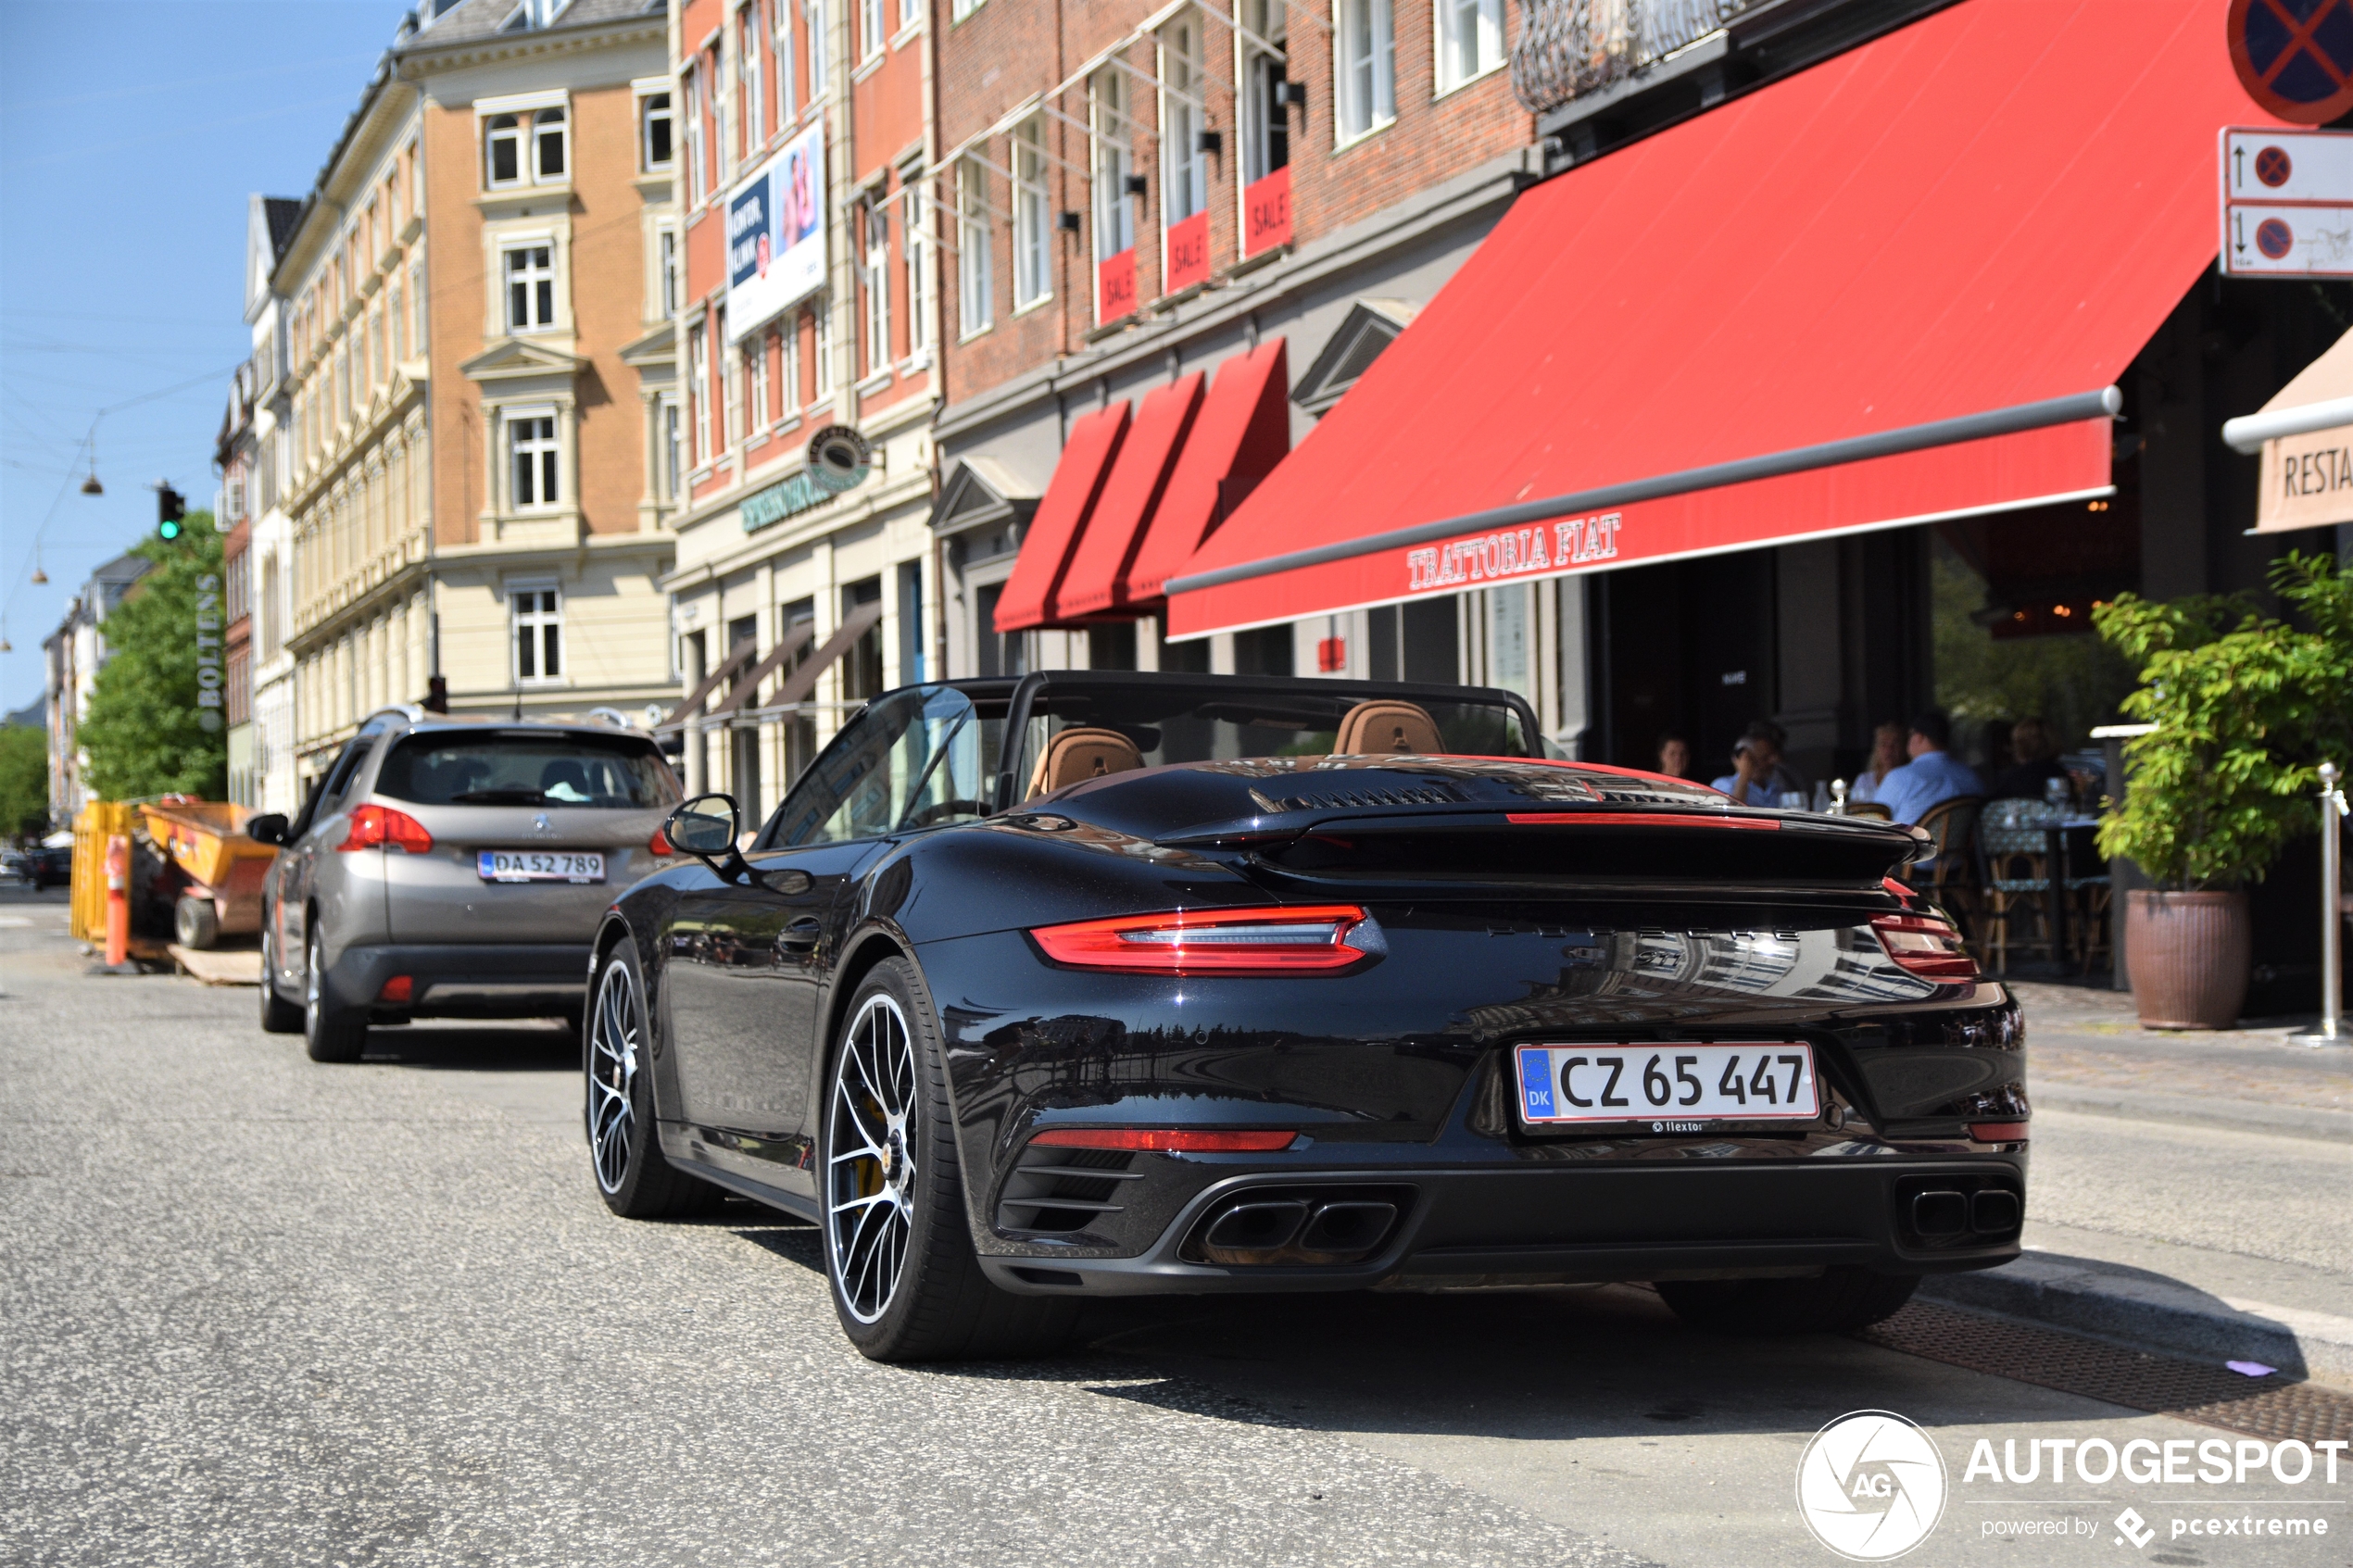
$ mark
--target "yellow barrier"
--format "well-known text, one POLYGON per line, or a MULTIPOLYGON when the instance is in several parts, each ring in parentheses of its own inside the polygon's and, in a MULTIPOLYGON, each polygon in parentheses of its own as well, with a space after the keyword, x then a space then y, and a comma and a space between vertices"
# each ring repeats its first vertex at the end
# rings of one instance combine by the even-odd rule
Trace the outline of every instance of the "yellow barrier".
POLYGON ((131 835, 139 810, 134 805, 94 800, 86 805, 75 822, 74 851, 70 884, 70 935, 82 942, 104 943, 107 933, 107 847, 108 838, 115 834, 131 835))

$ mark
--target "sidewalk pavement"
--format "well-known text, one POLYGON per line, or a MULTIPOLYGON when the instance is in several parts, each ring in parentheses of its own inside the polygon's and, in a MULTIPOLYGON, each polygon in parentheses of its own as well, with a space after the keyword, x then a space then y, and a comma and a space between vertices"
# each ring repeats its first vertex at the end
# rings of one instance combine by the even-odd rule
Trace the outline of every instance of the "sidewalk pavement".
POLYGON ((2012 986, 2026 1010, 2037 1146, 2023 1258, 2002 1270, 1931 1278, 1921 1295, 1955 1305, 2207 1361, 2252 1361, 2296 1374, 2353 1386, 2353 1256, 2335 1248, 2334 1230, 2353 1210, 2353 1049, 2288 1046, 2286 1026, 2200 1033, 2142 1030, 2125 994, 2021 982, 2012 986))

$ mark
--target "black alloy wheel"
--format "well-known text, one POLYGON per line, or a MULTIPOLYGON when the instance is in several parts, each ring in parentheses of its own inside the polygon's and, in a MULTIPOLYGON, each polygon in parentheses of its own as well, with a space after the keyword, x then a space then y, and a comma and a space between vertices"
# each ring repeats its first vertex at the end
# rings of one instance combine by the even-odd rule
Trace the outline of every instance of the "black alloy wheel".
POLYGON ((992 1285, 979 1266, 966 1213, 942 1051, 912 964, 892 958, 872 970, 852 999, 830 1057, 821 1146, 821 1221, 828 1278, 840 1325, 864 1356, 882 1361, 1022 1357, 1049 1353, 1063 1342, 1077 1313, 1075 1299, 1013 1295, 992 1285))
POLYGON ((317 931, 314 916, 306 938, 305 991, 303 1023, 308 1056, 314 1061, 345 1063, 359 1061, 367 1043, 368 1026, 366 1012, 340 1005, 333 998, 326 985, 322 941, 317 931))
POLYGON ((630 1218, 675 1218, 712 1212, 725 1200, 724 1190, 675 1168, 659 1148, 649 1072, 649 1042, 644 985, 634 948, 625 938, 610 949, 590 986, 589 1016, 583 1031, 584 1111, 594 1177, 601 1198, 615 1214, 630 1218))
POLYGON ((288 1035, 304 1032, 306 1019, 304 1009, 287 1001, 279 994, 276 983, 278 969, 273 945, 265 928, 260 946, 261 974, 259 1024, 262 1031, 269 1034, 288 1035))

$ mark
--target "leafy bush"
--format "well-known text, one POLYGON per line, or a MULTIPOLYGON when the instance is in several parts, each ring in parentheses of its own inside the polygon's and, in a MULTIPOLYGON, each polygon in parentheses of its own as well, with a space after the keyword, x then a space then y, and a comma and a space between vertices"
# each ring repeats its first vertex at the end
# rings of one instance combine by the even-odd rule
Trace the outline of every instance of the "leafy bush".
POLYGON ((132 551, 156 563, 107 615, 102 628, 108 657, 95 677, 79 737, 88 760, 83 776, 90 791, 101 799, 122 800, 176 792, 220 799, 225 793, 225 730, 204 728, 200 714, 220 719, 221 709, 202 708, 197 699, 197 600, 200 580, 209 578, 216 607, 222 564, 222 542, 207 513, 192 510, 182 536, 173 542, 147 539, 132 551))
POLYGON ((2125 802, 2098 830, 2102 853, 2133 859, 2161 887, 2178 889, 2229 887, 2261 879, 2287 843, 2316 826, 2317 764, 2353 761, 2353 577, 2327 557, 2291 554, 2273 563, 2271 584, 2302 624, 2265 617, 2241 596, 2199 596, 2156 603, 2127 593, 2094 612, 2101 636, 2141 667, 2140 684, 2120 705, 2127 719, 2158 726, 2123 747, 2131 776, 2125 802))
POLYGON ((46 730, 27 725, 0 726, 0 837, 40 836, 50 828, 46 730))

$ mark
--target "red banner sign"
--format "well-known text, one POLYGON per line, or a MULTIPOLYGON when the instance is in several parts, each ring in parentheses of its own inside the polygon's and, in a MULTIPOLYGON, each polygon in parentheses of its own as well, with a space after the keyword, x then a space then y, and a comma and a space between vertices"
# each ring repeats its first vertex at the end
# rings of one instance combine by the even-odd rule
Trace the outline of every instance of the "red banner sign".
POLYGON ((1098 323, 1113 321, 1132 313, 1139 304, 1135 248, 1130 247, 1100 262, 1098 269, 1098 323))
POLYGON ((1174 294, 1199 283, 1206 282, 1210 277, 1208 213, 1204 210, 1168 227, 1165 232, 1166 267, 1164 294, 1174 294))
POLYGON ((1290 173, 1286 165, 1247 186, 1243 192, 1244 220, 1242 251, 1245 257, 1292 243, 1290 173))

